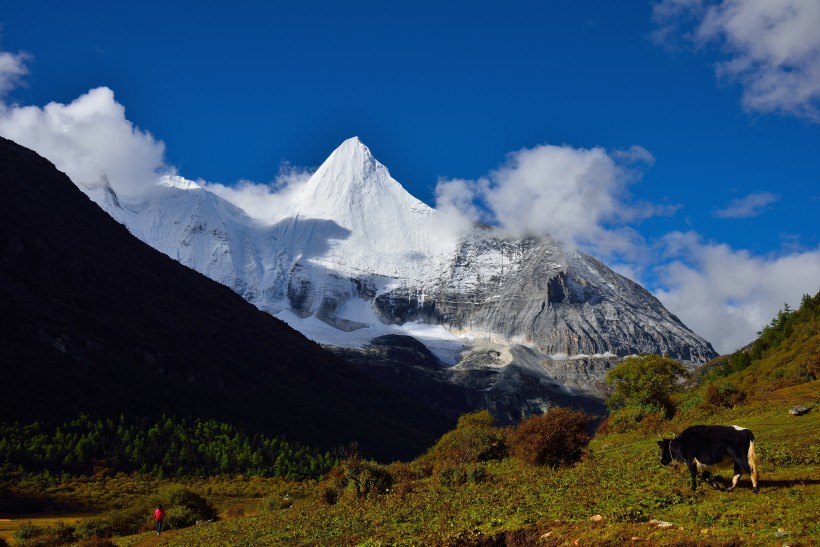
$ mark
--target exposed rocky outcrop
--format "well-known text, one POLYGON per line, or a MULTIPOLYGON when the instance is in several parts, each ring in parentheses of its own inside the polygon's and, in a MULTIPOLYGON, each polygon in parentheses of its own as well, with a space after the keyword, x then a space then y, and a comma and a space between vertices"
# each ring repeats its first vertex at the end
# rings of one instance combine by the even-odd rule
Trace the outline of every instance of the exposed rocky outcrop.
MULTIPOLYGON (((521 346, 501 351, 495 348, 483 347, 470 352, 454 367, 442 367, 440 361, 422 344, 408 336, 384 336, 373 340, 365 349, 331 348, 338 355, 353 363, 385 385, 452 417, 480 409, 490 409, 499 424, 506 425, 516 423, 525 417, 542 413, 554 406, 561 406, 582 409, 594 415, 604 414, 604 406, 600 400, 604 392, 588 386, 595 384, 599 388, 596 377, 583 368, 577 369, 569 363, 554 363, 553 370, 542 366, 541 356, 529 348, 521 346)), ((599 367, 606 368, 609 363, 598 363, 599 367)))
POLYGON ((444 325, 451 331, 503 344, 519 342, 532 345, 545 354, 592 355, 612 354, 618 356, 645 353, 666 354, 675 358, 698 363, 707 361, 717 355, 709 343, 690 331, 654 297, 639 285, 616 273, 595 259, 577 251, 565 252, 562 246, 547 238, 506 239, 486 227, 462 241, 458 252, 434 285, 404 287, 379 296, 373 303, 383 321, 398 323, 417 321, 444 325))

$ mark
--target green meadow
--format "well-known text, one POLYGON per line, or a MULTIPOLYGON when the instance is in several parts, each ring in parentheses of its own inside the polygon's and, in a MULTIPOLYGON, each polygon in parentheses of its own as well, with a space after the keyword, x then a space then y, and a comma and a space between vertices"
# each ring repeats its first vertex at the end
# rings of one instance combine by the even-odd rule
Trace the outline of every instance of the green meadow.
MULTIPOLYGON (((382 465, 353 457, 345 460, 321 481, 291 481, 281 478, 226 476, 176 481, 134 475, 54 481, 54 487, 39 487, 38 494, 67 506, 96 508, 85 516, 104 520, 116 512, 105 508, 142 506, 143 529, 150 530, 152 503, 170 485, 181 485, 203 496, 218 510, 219 516, 212 522, 167 531, 159 538, 151 531, 101 540, 89 538, 77 544, 164 545, 617 545, 636 542, 649 545, 817 545, 820 534, 820 380, 755 395, 734 408, 711 411, 700 407, 663 423, 661 434, 670 435, 693 423, 740 424, 756 432, 761 491, 753 495, 749 479, 744 475, 736 491, 729 493, 701 483, 696 491, 691 491, 684 465, 660 466, 656 427, 595 435, 578 462, 568 466, 533 465, 513 456, 499 454, 486 458, 475 456, 509 432, 494 428, 482 432, 468 426, 467 436, 486 435, 461 453, 439 445, 415 461, 382 465), (799 404, 812 408, 806 415, 793 417, 787 410, 799 404)), ((36 538, 17 540, 6 536, 10 544, 43 545, 36 538)), ((47 522, 32 520, 33 525, 55 526, 54 518, 47 522)), ((731 468, 720 475, 730 479, 731 468)))
MULTIPOLYGON (((613 545, 638 542, 648 545, 813 545, 820 543, 820 411, 817 406, 820 383, 816 381, 750 400, 745 406, 700 417, 699 423, 741 424, 756 432, 761 491, 753 495, 748 477, 743 477, 736 491, 729 493, 701 484, 695 492, 689 489, 688 473, 683 465, 661 466, 654 432, 596 435, 582 460, 569 468, 536 467, 512 457, 465 464, 463 479, 454 480, 440 469, 428 474, 424 462, 383 466, 393 480, 383 492, 356 492, 353 484, 332 504, 327 501, 326 483, 304 490, 304 498, 241 518, 226 518, 217 522, 171 532, 161 540, 163 545, 613 545), (787 412, 795 404, 813 405, 813 411, 798 418, 787 412)), ((141 535, 117 539, 117 545, 139 545, 147 536, 141 535)), ((665 426, 668 434, 691 423, 683 416, 665 426)), ((728 479, 732 472, 729 468, 721 474, 728 479)))

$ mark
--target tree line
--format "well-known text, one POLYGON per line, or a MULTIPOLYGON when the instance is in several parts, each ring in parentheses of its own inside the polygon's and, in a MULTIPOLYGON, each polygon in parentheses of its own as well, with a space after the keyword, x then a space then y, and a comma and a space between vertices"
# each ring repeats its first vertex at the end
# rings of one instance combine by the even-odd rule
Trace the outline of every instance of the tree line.
POLYGON ((786 303, 770 323, 758 331, 759 338, 753 344, 750 352, 753 359, 758 359, 765 356, 767 352, 779 346, 782 342, 790 337, 797 326, 801 324, 820 319, 820 291, 815 296, 803 295, 799 309, 795 311, 786 303))
POLYGON ((327 473, 338 461, 332 454, 260 434, 251 435, 232 425, 212 420, 189 420, 164 415, 156 419, 144 418, 127 419, 122 415, 117 419, 93 419, 84 413, 76 418, 51 429, 40 421, 29 424, 11 423, 0 424, 0 473, 5 474, 18 472, 75 475, 92 475, 104 469, 114 472, 140 472, 160 477, 175 476, 204 476, 220 474, 236 474, 283 477, 294 480, 319 477, 327 473))
MULTIPOLYGON (((712 378, 725 377, 748 368, 755 361, 763 359, 778 351, 781 346, 793 339, 795 332, 803 328, 809 337, 820 325, 820 292, 813 296, 804 293, 798 310, 794 310, 786 303, 773 319, 758 332, 758 338, 746 348, 742 348, 725 358, 719 360, 711 367, 707 371, 712 378)), ((801 373, 802 381, 810 381, 816 377, 817 357, 811 357, 814 364, 804 367, 806 370, 801 373)))

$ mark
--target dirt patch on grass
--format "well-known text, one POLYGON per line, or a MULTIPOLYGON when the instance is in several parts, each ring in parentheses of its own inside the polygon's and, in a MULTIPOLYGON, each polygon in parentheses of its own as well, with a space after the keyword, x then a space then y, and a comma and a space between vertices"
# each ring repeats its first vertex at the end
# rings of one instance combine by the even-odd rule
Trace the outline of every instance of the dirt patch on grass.
POLYGON ((788 387, 773 391, 754 394, 749 400, 750 403, 758 402, 792 404, 816 403, 820 401, 820 380, 815 381, 788 387))

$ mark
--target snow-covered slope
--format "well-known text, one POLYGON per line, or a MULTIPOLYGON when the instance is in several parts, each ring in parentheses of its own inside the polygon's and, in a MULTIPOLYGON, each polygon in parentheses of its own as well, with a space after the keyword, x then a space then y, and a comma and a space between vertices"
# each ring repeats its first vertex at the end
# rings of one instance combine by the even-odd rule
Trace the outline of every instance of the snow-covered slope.
POLYGON ((105 185, 84 190, 100 205, 139 238, 186 265, 230 287, 257 306, 280 317, 318 343, 359 348, 377 336, 406 333, 423 342, 447 365, 453 365, 473 348, 489 344, 501 349, 517 346, 530 348, 543 363, 596 357, 601 359, 638 353, 662 353, 700 363, 716 355, 710 344, 689 330, 644 289, 581 252, 565 250, 561 244, 548 238, 510 238, 489 227, 477 227, 465 235, 450 231, 440 213, 409 195, 356 137, 341 144, 303 186, 283 215, 263 223, 197 184, 170 177, 139 203, 124 203, 105 185))
POLYGON ((454 251, 456 243, 455 239, 448 241, 439 234, 437 212, 407 193, 401 185, 391 177, 386 167, 378 162, 362 142, 354 137, 344 142, 318 169, 298 195, 287 217, 294 222, 311 222, 314 228, 311 234, 311 245, 325 244, 326 248, 313 251, 312 263, 325 265, 335 271, 355 276, 365 273, 396 280, 417 281, 429 279, 437 264, 454 251))

